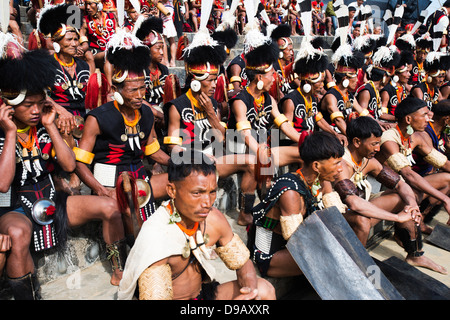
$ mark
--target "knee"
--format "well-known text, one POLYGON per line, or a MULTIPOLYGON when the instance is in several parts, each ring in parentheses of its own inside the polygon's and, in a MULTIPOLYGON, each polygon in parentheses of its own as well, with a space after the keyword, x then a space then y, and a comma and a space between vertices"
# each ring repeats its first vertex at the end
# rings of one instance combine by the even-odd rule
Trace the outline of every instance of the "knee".
POLYGON ((371 227, 371 219, 367 217, 357 214, 356 213, 351 221, 351 224, 354 229, 357 229, 364 232, 369 232, 371 227))
POLYGON ((121 212, 120 212, 118 207, 116 201, 111 199, 112 200, 105 201, 105 202, 102 206, 102 208, 104 220, 111 221, 120 220, 121 218, 121 212))
POLYGON ((276 300, 276 293, 275 289, 271 283, 265 279, 259 277, 258 282, 258 291, 259 295, 262 300, 276 300))
POLYGON ((11 249, 15 251, 15 250, 19 250, 20 251, 24 249, 28 249, 29 246, 31 241, 31 236, 32 230, 31 223, 29 224, 30 225, 21 223, 19 224, 11 225, 7 230, 7 234, 10 236, 11 240, 11 249))

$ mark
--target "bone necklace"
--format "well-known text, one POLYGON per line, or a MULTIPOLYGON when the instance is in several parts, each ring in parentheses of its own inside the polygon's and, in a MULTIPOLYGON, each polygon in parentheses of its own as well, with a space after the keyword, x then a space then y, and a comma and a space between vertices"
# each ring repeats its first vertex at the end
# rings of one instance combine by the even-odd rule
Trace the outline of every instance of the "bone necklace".
POLYGON ((31 161, 33 162, 36 173, 36 176, 39 176, 41 171, 43 171, 39 161, 39 155, 37 141, 37 132, 36 127, 27 126, 26 128, 17 130, 18 133, 24 133, 28 132, 28 138, 24 139, 18 135, 19 139, 18 141, 22 148, 22 159, 25 167, 28 172, 32 172, 31 161), (31 151, 31 156, 29 155, 31 151))
POLYGON ((131 150, 135 151, 134 150, 134 146, 136 143, 137 149, 141 149, 139 138, 144 139, 145 133, 140 130, 138 123, 140 119, 140 114, 138 110, 134 110, 135 115, 134 120, 130 121, 126 119, 126 118, 122 113, 119 108, 117 101, 114 101, 114 105, 121 114, 123 118, 125 125, 125 133, 121 135, 120 140, 124 142, 128 140, 131 150))
POLYGON ((203 235, 199 228, 199 224, 197 221, 192 229, 187 229, 180 223, 181 219, 173 203, 173 201, 167 204, 166 209, 168 210, 171 217, 171 223, 175 223, 180 229, 183 233, 186 238, 186 243, 182 250, 182 258, 188 258, 192 252, 196 259, 202 264, 203 260, 201 253, 205 256, 206 259, 210 259, 210 255, 206 247, 206 243, 208 242, 209 238, 208 234, 203 235))

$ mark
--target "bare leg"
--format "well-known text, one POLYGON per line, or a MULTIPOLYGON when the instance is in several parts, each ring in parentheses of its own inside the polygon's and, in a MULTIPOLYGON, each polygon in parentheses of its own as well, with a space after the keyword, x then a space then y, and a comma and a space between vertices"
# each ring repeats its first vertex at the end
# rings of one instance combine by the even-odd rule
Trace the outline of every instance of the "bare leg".
POLYGON ((275 253, 272 258, 270 262, 270 266, 267 273, 268 276, 273 277, 279 278, 284 277, 289 277, 301 275, 302 273, 297 264, 287 249, 283 249, 275 253))
MULTIPOLYGON (((108 197, 92 196, 89 195, 85 196, 70 196, 67 200, 67 214, 69 226, 72 227, 83 225, 88 222, 94 220, 102 220, 103 235, 104 241, 108 244, 112 244, 125 238, 122 216, 118 208, 116 200, 108 197)), ((115 269, 111 278, 111 284, 118 285, 122 277, 123 270, 115 269)))
POLYGON ((32 230, 32 222, 23 214, 15 212, 11 212, 4 215, 0 218, 0 233, 2 234, 9 235, 11 239, 11 248, 6 264, 6 274, 11 278, 18 278, 30 273, 34 273, 34 265, 30 250, 30 246, 32 230))
MULTIPOLYGON (((257 185, 255 178, 254 165, 256 161, 254 156, 250 155, 240 154, 236 154, 232 155, 228 155, 221 157, 217 158, 217 168, 220 178, 224 178, 229 176, 232 174, 239 172, 243 172, 241 183, 241 192, 245 195, 254 195, 257 185)), ((251 213, 246 212, 245 208, 241 207, 237 223, 240 225, 248 225, 252 223, 253 219, 251 213)))

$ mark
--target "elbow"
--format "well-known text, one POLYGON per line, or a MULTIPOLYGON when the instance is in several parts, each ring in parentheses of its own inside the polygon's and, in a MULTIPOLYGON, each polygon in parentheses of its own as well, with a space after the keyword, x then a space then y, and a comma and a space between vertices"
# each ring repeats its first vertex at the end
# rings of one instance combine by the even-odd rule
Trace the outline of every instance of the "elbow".
POLYGON ((9 191, 10 185, 7 185, 2 183, 0 186, 0 193, 7 193, 9 191))

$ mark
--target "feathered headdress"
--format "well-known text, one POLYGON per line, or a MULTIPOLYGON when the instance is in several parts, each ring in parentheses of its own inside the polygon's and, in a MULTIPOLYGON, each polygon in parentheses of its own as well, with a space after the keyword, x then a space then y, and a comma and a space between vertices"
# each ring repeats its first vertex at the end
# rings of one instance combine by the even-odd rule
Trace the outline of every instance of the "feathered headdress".
POLYGON ((199 29, 189 46, 184 49, 184 58, 186 70, 189 75, 193 76, 195 80, 201 81, 207 78, 211 74, 218 74, 221 65, 225 62, 227 55, 225 50, 222 44, 212 38, 207 27, 208 18, 209 18, 212 7, 212 0, 202 1, 201 6, 201 10, 202 14, 199 29))
POLYGON ((163 42, 162 34, 163 32, 163 23, 162 19, 154 16, 150 16, 138 24, 138 22, 134 27, 133 31, 137 38, 142 41, 142 43, 150 47, 154 45, 159 42, 163 42))
POLYGON ((358 69, 360 69, 364 64, 364 56, 361 52, 353 50, 350 44, 346 44, 340 46, 333 55, 331 60, 335 67, 335 73, 341 73, 345 74, 350 73, 356 73, 358 69))
MULTIPOLYGON (((37 24, 38 30, 43 34, 47 36, 51 37, 52 40, 57 42, 63 38, 67 32, 71 31, 74 32, 79 33, 77 28, 74 26, 67 23, 70 21, 75 21, 72 16, 74 14, 70 9, 70 5, 65 3, 57 5, 52 5, 46 4, 40 12, 39 17, 37 24)), ((81 14, 80 16, 80 20, 81 22, 81 14)))
POLYGON ((17 105, 23 102, 27 94, 37 94, 44 93, 46 89, 53 84, 56 74, 53 63, 52 57, 44 50, 23 51, 20 55, 6 56, 0 60, 0 87, 2 98, 6 100, 9 105, 17 105))
POLYGON ((413 52, 415 50, 416 46, 416 42, 413 35, 410 33, 405 33, 405 34, 398 38, 397 39, 395 43, 395 45, 400 51, 404 51, 405 50, 413 52))
POLYGON ((138 79, 144 79, 144 71, 150 63, 150 49, 145 45, 135 36, 131 33, 127 32, 120 28, 110 39, 107 45, 106 52, 106 57, 110 63, 114 66, 114 71, 112 79, 113 83, 121 83, 125 81, 130 81, 138 79))
POLYGON ((352 45, 354 50, 358 51, 363 53, 366 58, 367 58, 371 57, 376 47, 376 40, 369 34, 365 34, 354 39, 353 43, 352 45))
POLYGON ((432 51, 428 53, 423 65, 424 70, 428 73, 429 76, 434 77, 438 76, 441 72, 446 72, 450 67, 450 57, 448 54, 440 52, 432 51))
POLYGON ((279 50, 278 45, 274 42, 270 36, 266 36, 260 31, 259 24, 255 16, 255 8, 253 0, 243 0, 247 11, 248 21, 244 30, 245 35, 244 44, 244 52, 246 63, 246 69, 253 70, 260 72, 268 72, 273 67, 273 63, 276 62, 279 56, 279 50))
POLYGON ((305 38, 304 38, 298 51, 294 65, 294 72, 299 75, 302 80, 311 78, 315 78, 327 69, 328 59, 326 53, 322 50, 314 48, 312 44, 305 38))
POLYGON ((380 75, 383 75, 385 73, 390 76, 392 76, 395 70, 396 66, 400 60, 400 55, 397 50, 395 46, 387 47, 388 46, 383 46, 378 48, 372 57, 372 64, 367 71, 369 75, 376 70, 380 70, 380 75))

